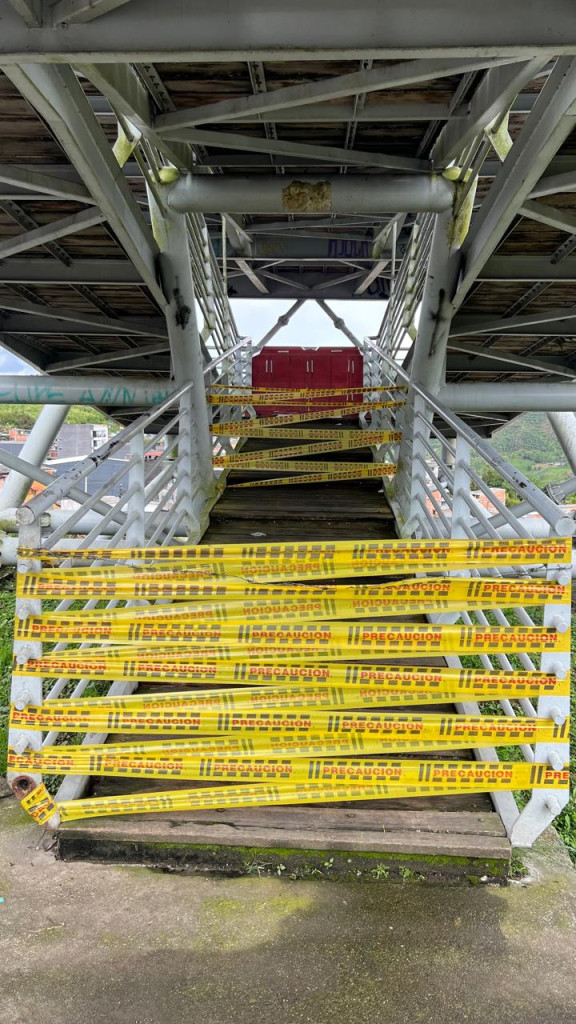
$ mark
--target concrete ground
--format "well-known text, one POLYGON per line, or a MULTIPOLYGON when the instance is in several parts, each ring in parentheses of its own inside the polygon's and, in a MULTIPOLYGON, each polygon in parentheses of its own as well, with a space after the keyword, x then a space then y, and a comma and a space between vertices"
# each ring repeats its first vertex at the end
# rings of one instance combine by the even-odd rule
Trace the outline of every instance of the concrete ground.
POLYGON ((528 857, 531 879, 508 887, 430 884, 416 881, 359 883, 303 882, 253 877, 223 879, 156 873, 144 868, 57 862, 44 846, 41 832, 9 797, 0 801, 0 956, 0 1024, 173 1024, 187 1021, 208 1024, 446 1024, 574 1024, 576 1020, 576 873, 552 834, 528 857))

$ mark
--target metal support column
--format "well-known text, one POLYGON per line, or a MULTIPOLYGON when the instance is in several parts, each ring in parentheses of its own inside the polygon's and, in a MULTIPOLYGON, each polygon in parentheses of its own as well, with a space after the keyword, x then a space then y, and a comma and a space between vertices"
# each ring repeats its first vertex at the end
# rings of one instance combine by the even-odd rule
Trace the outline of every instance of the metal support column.
POLYGON ((548 419, 561 446, 572 472, 576 475, 576 416, 571 412, 549 412, 548 419))
MULTIPOLYGON (((39 467, 46 457, 57 434, 65 419, 70 407, 66 405, 45 405, 42 409, 21 452, 21 457, 35 467, 39 467)), ((24 502, 33 478, 13 470, 8 476, 4 487, 0 493, 0 510, 4 510, 18 507, 24 502)))
POLYGON ((184 468, 184 458, 180 463, 181 471, 198 478, 203 499, 208 500, 212 495, 215 483, 212 462, 212 439, 205 393, 204 370, 186 221, 185 217, 158 205, 155 197, 149 192, 156 241, 160 248, 160 269, 164 293, 168 301, 166 314, 174 378, 177 384, 191 382, 193 386, 183 400, 182 411, 190 431, 192 465, 184 468))
POLYGON ((449 297, 452 291, 457 269, 457 259, 452 254, 453 230, 453 214, 451 208, 436 216, 431 249, 420 311, 418 330, 411 362, 411 378, 413 382, 421 385, 433 394, 437 393, 443 381, 448 337, 453 311, 449 297))

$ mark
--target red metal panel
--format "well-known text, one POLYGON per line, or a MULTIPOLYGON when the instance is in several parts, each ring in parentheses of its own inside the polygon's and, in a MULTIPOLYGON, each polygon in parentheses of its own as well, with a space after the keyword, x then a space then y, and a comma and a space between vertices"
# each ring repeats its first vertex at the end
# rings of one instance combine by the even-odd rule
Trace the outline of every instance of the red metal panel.
MULTIPOLYGON (((354 348, 277 348, 267 347, 252 360, 252 381, 254 387, 298 389, 344 388, 363 384, 363 372, 362 355, 354 348)), ((271 415, 277 412, 306 412, 306 406, 296 400, 294 405, 273 406, 269 405, 256 407, 258 415, 271 415)), ((352 395, 348 397, 336 396, 326 399, 324 404, 336 407, 356 402, 359 396, 352 395)))

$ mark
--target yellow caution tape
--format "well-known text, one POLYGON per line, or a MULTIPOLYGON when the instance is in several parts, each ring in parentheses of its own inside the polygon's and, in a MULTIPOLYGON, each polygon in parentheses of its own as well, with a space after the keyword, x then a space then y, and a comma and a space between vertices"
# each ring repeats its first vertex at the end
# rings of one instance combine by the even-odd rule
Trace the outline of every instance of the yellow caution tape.
POLYGON ((348 658, 354 652, 362 652, 366 655, 402 653, 406 655, 430 651, 437 654, 545 651, 566 652, 570 650, 570 635, 548 627, 462 626, 373 622, 347 623, 326 621, 280 624, 264 620, 256 623, 164 621, 137 622, 91 619, 86 612, 78 615, 54 614, 16 619, 14 636, 18 640, 41 640, 54 642, 117 641, 128 643, 163 640, 175 644, 185 644, 191 649, 204 649, 205 656, 221 658, 226 650, 226 661, 235 649, 241 658, 241 652, 259 648, 289 651, 314 660, 339 660, 348 658), (212 646, 226 644, 215 655, 206 653, 212 646))
MULTIPOLYGON (((231 488, 242 488, 295 485, 308 484, 322 482, 332 482, 359 479, 371 479, 396 475, 397 465, 380 463, 377 467, 367 465, 359 467, 355 470, 343 470, 336 472, 304 473, 300 475, 287 477, 266 479, 227 485, 231 488)), ((269 463, 266 467, 268 471, 280 471, 280 464, 276 465, 269 463)), ((260 463, 255 466, 243 468, 265 468, 260 463)), ((283 468, 289 468, 286 464, 283 468)))
POLYGON ((227 406, 238 405, 242 406, 251 405, 270 405, 291 407, 295 405, 300 407, 307 406, 313 410, 323 406, 330 415, 331 407, 328 403, 332 400, 336 401, 340 400, 352 399, 346 407, 350 409, 360 402, 359 395, 364 394, 374 395, 374 391, 363 388, 332 392, 289 391, 279 392, 266 391, 258 392, 241 392, 225 394, 217 393, 207 394, 206 400, 208 404, 214 406, 223 405, 227 406))
MULTIPOLYGON (((226 436, 307 441, 346 441, 361 440, 363 445, 370 446, 391 442, 402 439, 400 432, 387 430, 349 430, 336 428, 332 429, 319 428, 273 427, 260 426, 260 420, 246 420, 227 423, 214 423, 211 428, 213 434, 226 436)), ((277 422, 283 423, 283 419, 277 422)))
MULTIPOLYGON (((98 621, 119 623, 146 624, 179 620, 189 622, 239 621, 243 622, 273 620, 279 622, 307 621, 313 615, 325 620, 359 619, 410 612, 444 612, 480 608, 526 606, 569 601, 569 589, 548 581, 533 581, 529 586, 523 582, 495 580, 457 579, 429 580, 423 579, 390 584, 379 587, 333 587, 324 589, 335 593, 336 597, 324 596, 323 587, 314 592, 310 587, 302 596, 276 596, 271 587, 262 597, 243 601, 237 590, 222 602, 198 603, 179 601, 170 605, 162 605, 93 610, 89 614, 90 625, 98 621)), ((82 611, 60 613, 59 621, 72 622, 82 621, 86 613, 82 611)), ((86 598, 91 589, 87 584, 82 595, 86 598)), ((278 588, 290 591, 293 595, 296 588, 278 588)))
MULTIPOLYGON (((280 543, 117 548, 112 552, 115 562, 171 562, 177 567, 217 568, 229 566, 232 576, 238 568, 254 569, 278 562, 290 566, 321 563, 332 565, 348 563, 352 567, 358 564, 370 563, 374 576, 386 570, 397 572, 419 572, 422 564, 430 571, 443 572, 451 569, 559 563, 571 563, 572 542, 570 538, 517 538, 511 539, 467 540, 358 540, 327 542, 302 542, 280 543)), ((38 559, 48 565, 70 558, 87 561, 111 559, 110 548, 64 549, 20 548, 20 557, 38 559)), ((91 567, 88 572, 96 577, 103 572, 114 573, 117 567, 91 567)))
MULTIPOLYGON (((216 467, 253 467, 259 464, 277 460, 332 452, 345 451, 364 448, 371 444, 358 431, 354 438, 323 441, 302 445, 268 449, 252 452, 244 452, 236 454, 215 457, 212 464, 216 467)), ((388 432, 387 441, 399 441, 402 435, 398 432, 388 432)))
POLYGON ((231 391, 241 393, 249 392, 258 395, 264 394, 294 396, 292 397, 309 396, 315 397, 322 396, 344 395, 358 393, 386 393, 394 391, 407 391, 406 385, 392 385, 376 387, 364 385, 355 385, 337 388, 304 388, 292 389, 287 387, 273 388, 275 387, 235 384, 212 384, 208 390, 215 393, 222 391, 231 391))
MULTIPOLYGON (((309 783, 274 786, 266 784, 225 786, 134 794, 129 796, 103 797, 60 802, 57 809, 62 821, 79 820, 96 816, 184 810, 223 809, 237 807, 348 801, 372 799, 376 800, 453 794, 465 792, 485 792, 488 783, 458 783, 421 783, 412 785, 398 784, 347 784, 309 783)), ((51 798, 42 784, 27 797, 27 809, 34 814, 33 809, 51 798)), ((513 779, 509 781, 500 779, 498 789, 513 789, 517 786, 513 779)), ((534 781, 534 787, 545 784, 534 781)), ((534 766, 536 775, 539 766, 534 766)), ((558 788, 564 785, 558 782, 558 788)))
POLYGON ((315 733, 334 734, 371 734, 391 739, 453 740, 507 742, 519 737, 519 742, 558 742, 570 735, 568 719, 557 725, 549 719, 471 715, 372 713, 345 710, 330 712, 316 710, 256 709, 226 710, 204 709, 173 711, 160 709, 124 710, 109 710, 92 706, 86 707, 53 708, 49 702, 42 706, 28 705, 23 709, 11 708, 11 727, 15 729, 34 730, 52 729, 73 732, 129 732, 154 733, 173 732, 208 736, 220 733, 244 734, 261 733, 302 736, 315 733))
POLYGON ((261 471, 261 470, 281 472, 288 471, 295 473, 318 475, 320 473, 333 475, 338 474, 344 479, 350 473, 360 476, 372 477, 393 476, 396 472, 396 465, 381 463, 376 465, 368 463, 317 461, 306 460, 296 461, 278 457, 259 461, 242 463, 242 468, 261 471))
MULTIPOLYGON (((383 409, 395 409, 404 407, 406 403, 402 401, 378 401, 376 402, 364 402, 345 405, 337 408, 330 406, 320 409, 315 409, 300 413, 280 413, 266 417, 259 417, 249 421, 262 426, 270 426, 279 425, 283 426, 294 423, 305 423, 327 419, 340 419, 383 409)), ((237 426, 237 421, 222 422, 220 426, 237 426)), ((234 404, 229 402, 224 404, 234 404)))
MULTIPOLYGON (((541 672, 520 672, 474 669, 455 669, 442 667, 332 663, 322 664, 275 663, 250 661, 199 663, 185 656, 178 660, 164 660, 162 654, 153 654, 148 658, 137 655, 120 658, 113 654, 114 648, 90 649, 82 651, 64 651, 29 660, 25 665, 14 664, 14 676, 57 676, 95 680, 124 679, 142 682, 204 684, 273 687, 288 685, 356 688, 360 690, 375 687, 388 691, 401 703, 406 695, 427 694, 440 702, 443 694, 458 694, 458 700, 524 696, 531 698, 546 694, 569 695, 569 678, 559 679, 553 674, 541 672)), ((121 701, 134 698, 115 697, 108 700, 121 701)), ((155 700, 163 700, 163 695, 154 695, 155 700)))
MULTIPOLYGON (((459 608, 524 606, 570 602, 570 588, 551 581, 527 579, 511 580, 480 578, 456 579, 431 577, 379 585, 327 585, 313 586, 251 585, 236 581, 219 584, 201 584, 190 582, 182 588, 184 592, 175 594, 177 604, 138 608, 117 608, 91 611, 91 618, 110 617, 117 619, 148 617, 172 618, 203 611, 205 617, 220 618, 219 609, 226 609, 225 618, 243 617, 258 608, 268 618, 268 610, 274 608, 273 614, 293 614, 303 603, 310 613, 320 614, 320 607, 324 608, 323 617, 333 618, 332 607, 344 613, 335 617, 361 617, 365 614, 394 614, 396 609, 405 610, 409 603, 418 611, 428 611, 431 602, 444 609, 452 602, 459 602, 459 608)), ((35 574, 29 573, 17 576, 17 595, 21 597, 37 596, 52 597, 92 596, 135 597, 137 582, 118 574, 113 578, 95 581, 85 576, 60 576, 58 570, 35 574)))
POLYGON ((40 826, 47 823, 49 819, 55 815, 59 810, 44 784, 40 784, 31 791, 21 802, 22 806, 40 826))
POLYGON ((42 772, 46 774, 81 774, 133 778, 152 777, 168 779, 203 780, 230 782, 262 782, 280 784, 317 782, 338 785, 359 785, 371 783, 402 785, 418 784, 480 786, 493 790, 504 788, 567 788, 570 774, 566 769, 553 769, 547 764, 509 762, 388 760, 359 758, 350 760, 336 759, 254 758, 204 757, 191 760, 176 756, 119 758, 111 756, 92 754, 87 746, 82 757, 70 756, 63 747, 58 755, 39 752, 10 755, 10 769, 20 772, 42 772))

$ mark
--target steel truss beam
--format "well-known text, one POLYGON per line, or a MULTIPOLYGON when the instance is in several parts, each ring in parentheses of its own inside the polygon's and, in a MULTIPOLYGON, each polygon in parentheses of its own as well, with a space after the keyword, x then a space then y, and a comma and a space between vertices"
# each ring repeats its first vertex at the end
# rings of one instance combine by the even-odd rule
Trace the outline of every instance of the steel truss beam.
MULTIPOLYGON (((303 272, 297 271, 292 274, 284 268, 282 274, 260 271, 260 276, 265 279, 268 289, 268 295, 261 295, 244 275, 239 273, 237 277, 229 274, 228 283, 228 293, 231 298, 251 298, 258 297, 263 300, 270 299, 325 298, 329 296, 330 300, 350 300, 358 297, 355 293, 359 281, 365 274, 364 270, 353 275, 326 275, 317 271, 307 270, 303 272)), ((389 295, 389 280, 379 275, 362 294, 362 300, 378 300, 387 299, 389 295)))
POLYGON ((0 164, 0 181, 30 191, 32 195, 39 192, 52 198, 57 197, 64 199, 73 200, 85 203, 94 203, 95 201, 86 187, 80 183, 75 183, 52 174, 16 165, 0 164))
POLYGON ((457 159, 474 140, 498 115, 503 113, 509 108, 516 97, 538 74, 547 62, 545 58, 538 57, 524 63, 490 69, 483 77, 470 102, 467 117, 452 120, 443 129, 432 151, 433 162, 436 167, 445 167, 453 160, 457 159))
MULTIPOLYGON (((131 349, 120 349, 107 350, 97 353, 89 353, 73 358, 58 360, 47 363, 44 368, 47 373, 55 373, 87 367, 101 366, 108 366, 115 363, 120 363, 132 366, 135 361, 142 360, 143 362, 152 355, 169 354, 169 348, 167 343, 158 342, 147 345, 139 344, 137 348, 131 349)), ((155 364, 151 369, 157 369, 157 365, 155 364)))
POLYGON ((486 282, 495 281, 538 281, 543 282, 566 281, 576 281, 576 257, 571 257, 554 264, 547 255, 517 256, 513 254, 502 256, 496 254, 488 260, 478 275, 478 281, 486 282))
MULTIPOLYGON (((396 5, 391 16, 384 14, 380 0, 361 0, 353 6, 346 0, 333 0, 328 16, 324 0, 310 0, 297 6, 287 0, 262 5, 250 0, 213 0, 209 7, 193 6, 192 32, 190 5, 179 0, 134 0, 87 25, 73 24, 30 32, 15 10, 4 3, 1 47, 3 55, 12 62, 31 60, 74 62, 83 59, 103 61, 188 61, 289 60, 449 58, 456 52, 465 54, 531 56, 541 52, 553 54, 576 52, 576 32, 572 0, 551 0, 545 4, 526 3, 519 12, 517 0, 485 0, 481 6, 470 0, 444 0, 430 18, 427 4, 418 16, 411 5, 396 5)), ((31 5, 30 0, 13 0, 20 8, 31 5)))
POLYGON ((82 325, 94 328, 103 334, 145 335, 167 338, 167 330, 164 320, 158 317, 140 318, 111 318, 83 312, 78 310, 30 302, 16 296, 0 297, 0 309, 15 311, 22 313, 30 317, 37 316, 41 319, 52 319, 61 321, 59 330, 69 334, 71 328, 66 324, 71 323, 76 325, 78 332, 82 333, 82 325))
POLYGON ((0 242, 0 261, 19 253, 33 249, 60 238, 75 234, 104 222, 106 218, 100 211, 92 208, 70 216, 60 219, 0 242))
POLYGON ((5 259, 0 262, 0 284, 29 284, 33 285, 68 284, 102 285, 113 287, 141 283, 141 278, 135 267, 127 260, 96 260, 92 259, 73 261, 69 266, 44 258, 31 258, 25 259, 5 259))
POLYGON ((576 101, 576 59, 565 57, 558 60, 523 127, 473 221, 469 234, 462 248, 463 272, 454 297, 455 308, 460 306, 486 261, 492 254, 554 155, 574 126, 576 120, 574 105, 576 101))
POLYGON ((513 316, 496 318, 488 316, 484 317, 477 317, 473 315, 462 315, 455 318, 452 323, 450 335, 462 337, 480 334, 509 335, 510 334, 522 336, 527 333, 547 333, 549 324, 562 323, 564 326, 551 329, 548 333, 561 334, 565 333, 565 325, 571 326, 576 319, 576 306, 555 309, 518 316, 513 316))
POLYGON ((169 135, 173 131, 209 123, 228 121, 259 114, 265 119, 269 112, 320 102, 395 88, 476 70, 491 65, 490 58, 481 60, 452 58, 447 60, 421 60, 406 62, 384 69, 380 68, 327 78, 320 81, 276 89, 270 92, 227 100, 161 115, 155 119, 155 126, 160 133, 169 135))
POLYGON ((21 93, 44 118, 70 158, 130 258, 157 301, 164 307, 166 301, 156 275, 156 259, 158 251, 149 228, 115 159, 107 139, 97 122, 83 91, 71 68, 30 64, 22 67, 11 66, 3 70, 21 93))
POLYGON ((526 201, 521 207, 519 211, 522 216, 533 220, 569 234, 576 234, 576 213, 569 210, 560 209, 537 201, 526 201))
POLYGON ((576 368, 567 366, 561 361, 556 362, 551 358, 545 361, 523 356, 522 353, 506 352, 493 348, 485 349, 477 346, 448 342, 449 358, 447 368, 447 372, 484 372, 499 373, 503 372, 503 364, 508 364, 510 373, 531 373, 536 372, 576 379, 576 368), (457 357, 461 355, 474 357, 474 361, 457 357))
POLYGON ((166 130, 162 137, 166 139, 187 142, 192 145, 197 145, 227 149, 237 149, 249 152, 272 154, 283 157, 292 155, 326 164, 333 164, 365 167, 370 166, 391 170, 426 171, 430 169, 430 161, 415 158, 385 154, 378 152, 365 152, 333 146, 320 146, 288 140, 269 138, 262 139, 237 133, 185 128, 166 130))
POLYGON ((107 14, 128 2, 128 0, 57 0, 50 9, 50 21, 53 26, 85 23, 107 14))

